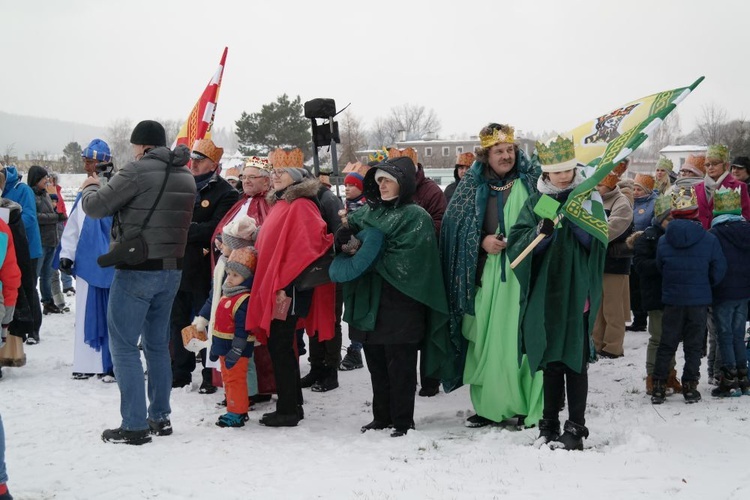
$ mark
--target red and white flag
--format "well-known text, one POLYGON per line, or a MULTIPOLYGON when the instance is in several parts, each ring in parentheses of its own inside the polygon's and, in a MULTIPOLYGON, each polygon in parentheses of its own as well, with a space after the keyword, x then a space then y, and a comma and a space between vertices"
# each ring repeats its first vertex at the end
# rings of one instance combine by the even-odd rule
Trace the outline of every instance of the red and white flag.
POLYGON ((228 48, 225 47, 219 66, 199 99, 194 106, 187 120, 182 126, 177 136, 173 148, 178 145, 183 144, 191 148, 196 140, 211 137, 211 129, 213 125, 216 107, 218 99, 228 48))

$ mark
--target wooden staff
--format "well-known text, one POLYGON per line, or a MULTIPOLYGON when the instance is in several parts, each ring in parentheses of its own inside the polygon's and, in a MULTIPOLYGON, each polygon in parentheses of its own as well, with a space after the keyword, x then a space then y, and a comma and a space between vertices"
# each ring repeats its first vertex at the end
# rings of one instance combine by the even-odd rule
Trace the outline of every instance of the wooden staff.
MULTIPOLYGON (((539 234, 524 250, 511 264, 511 269, 515 269, 533 250, 546 236, 543 234, 539 234)), ((564 214, 560 213, 553 219, 553 228, 557 225, 562 218, 564 214)))

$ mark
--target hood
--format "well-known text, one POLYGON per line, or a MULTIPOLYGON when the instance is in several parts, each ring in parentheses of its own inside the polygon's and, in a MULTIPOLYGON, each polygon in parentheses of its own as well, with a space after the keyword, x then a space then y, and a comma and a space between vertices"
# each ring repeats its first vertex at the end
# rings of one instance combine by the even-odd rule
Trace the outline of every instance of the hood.
POLYGON ((658 193, 655 191, 653 191, 649 194, 641 197, 635 197, 634 200, 634 206, 647 205, 650 201, 654 200, 658 197, 658 193))
MULTIPOLYGON (((190 149, 184 145, 178 145, 174 150, 174 156, 172 164, 174 167, 186 166, 190 158, 190 149)), ((148 151, 144 156, 144 158, 152 158, 160 160, 167 163, 169 162, 171 150, 166 147, 157 147, 148 151)))
POLYGON ((27 177, 27 183, 30 187, 35 188, 37 183, 44 178, 49 175, 48 171, 43 167, 35 165, 30 167, 27 177))
POLYGON ((9 219, 9 224, 11 225, 18 221, 21 217, 22 209, 21 205, 11 200, 4 198, 0 198, 0 207, 6 208, 10 210, 9 219))
POLYGON ((460 165, 456 165, 454 168, 454 170, 453 175, 456 183, 460 182, 460 178, 458 174, 459 166, 460 165))
POLYGON ((678 248, 687 248, 693 246, 706 237, 706 232, 699 221, 693 221, 680 219, 676 219, 669 223, 665 232, 665 237, 671 246, 678 248))
POLYGON ((735 247, 746 255, 750 255, 750 222, 746 221, 731 221, 714 226, 711 230, 717 237, 735 247))
POLYGON ((425 182, 426 180, 424 169, 421 163, 417 163, 416 170, 416 186, 419 186, 425 182))
POLYGON ((284 189, 279 193, 271 189, 266 196, 266 201, 271 205, 282 199, 290 203, 299 198, 307 198, 312 200, 319 205, 318 196, 318 192, 323 186, 318 179, 304 179, 291 185, 284 189))
MULTIPOLYGON (((395 203, 395 207, 410 203, 416 191, 417 179, 417 171, 411 159, 407 157, 397 157, 380 163, 369 169, 365 176, 363 184, 364 188, 363 193, 368 203, 372 206, 380 205, 383 201, 381 197, 379 188, 375 179, 375 174, 379 168, 394 176, 398 181, 400 188, 399 196, 395 203)), ((422 176, 424 180, 424 174, 422 176)))
POLYGON ((11 188, 20 181, 20 177, 17 170, 16 166, 8 166, 3 170, 5 170, 6 182, 6 189, 3 191, 6 192, 10 188, 11 188))

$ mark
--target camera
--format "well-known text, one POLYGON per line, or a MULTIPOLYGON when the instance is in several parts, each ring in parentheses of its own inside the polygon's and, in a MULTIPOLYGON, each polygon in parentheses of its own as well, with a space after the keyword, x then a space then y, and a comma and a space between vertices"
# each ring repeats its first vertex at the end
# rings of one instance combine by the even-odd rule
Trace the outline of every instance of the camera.
POLYGON ((114 164, 110 161, 111 162, 106 162, 98 163, 95 167, 97 174, 101 175, 108 179, 112 177, 114 168, 114 164))

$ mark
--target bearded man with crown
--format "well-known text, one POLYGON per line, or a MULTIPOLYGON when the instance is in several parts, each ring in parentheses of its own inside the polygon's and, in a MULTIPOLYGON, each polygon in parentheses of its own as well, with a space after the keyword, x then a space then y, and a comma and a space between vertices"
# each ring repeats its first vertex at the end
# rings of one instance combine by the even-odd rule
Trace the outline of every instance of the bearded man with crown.
POLYGON ((510 260, 507 255, 508 235, 529 196, 535 193, 540 171, 538 163, 530 161, 515 142, 513 126, 491 123, 480 131, 481 150, 477 154, 476 160, 458 185, 444 217, 440 241, 441 257, 449 304, 450 348, 454 371, 454 379, 442 379, 447 392, 465 383, 470 385, 471 400, 477 413, 466 420, 466 427, 481 427, 516 417, 527 425, 534 425, 542 415, 542 374, 531 372, 526 355, 519 356, 519 306, 521 286, 510 268, 510 260))

